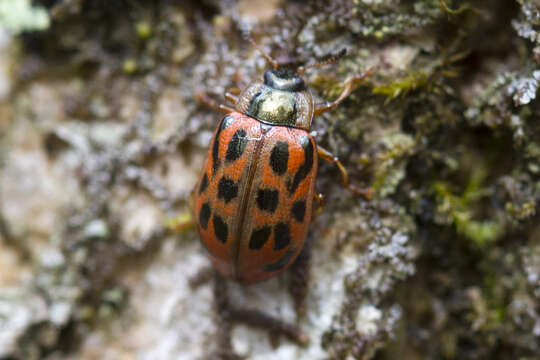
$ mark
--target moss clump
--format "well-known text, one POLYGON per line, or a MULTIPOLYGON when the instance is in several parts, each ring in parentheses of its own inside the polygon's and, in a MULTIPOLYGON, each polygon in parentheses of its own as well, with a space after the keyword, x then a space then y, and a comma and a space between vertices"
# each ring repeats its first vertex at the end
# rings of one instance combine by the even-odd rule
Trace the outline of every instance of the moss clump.
POLYGON ((373 93, 383 95, 387 97, 387 101, 394 99, 400 96, 406 96, 408 93, 418 89, 427 85, 428 83, 428 74, 421 70, 410 73, 404 77, 393 80, 381 85, 376 86, 373 90, 373 93))
POLYGON ((465 190, 459 195, 455 195, 451 190, 451 186, 448 182, 440 181, 433 182, 433 189, 437 198, 437 211, 441 214, 447 214, 449 218, 449 222, 456 226, 457 231, 472 241, 478 246, 483 247, 499 238, 503 232, 503 228, 500 222, 489 220, 481 220, 475 219, 474 214, 479 201, 488 194, 482 184, 486 176, 486 171, 481 168, 477 168, 473 173, 467 184, 465 190))

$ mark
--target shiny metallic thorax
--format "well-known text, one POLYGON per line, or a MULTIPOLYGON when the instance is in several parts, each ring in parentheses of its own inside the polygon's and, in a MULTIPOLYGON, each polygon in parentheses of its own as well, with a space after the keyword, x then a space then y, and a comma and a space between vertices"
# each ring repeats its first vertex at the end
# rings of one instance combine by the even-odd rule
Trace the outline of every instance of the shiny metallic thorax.
POLYGON ((302 79, 294 73, 286 70, 276 69, 265 73, 264 82, 256 82, 247 87, 240 95, 239 100, 236 106, 237 110, 262 122, 274 125, 280 125, 298 127, 306 130, 310 130, 313 113, 313 101, 311 93, 306 88, 302 79))

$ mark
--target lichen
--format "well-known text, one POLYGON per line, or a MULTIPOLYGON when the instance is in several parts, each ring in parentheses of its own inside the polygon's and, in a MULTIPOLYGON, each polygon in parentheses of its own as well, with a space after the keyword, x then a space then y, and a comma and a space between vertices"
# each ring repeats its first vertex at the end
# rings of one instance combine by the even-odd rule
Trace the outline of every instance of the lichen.
POLYGON ((374 179, 371 185, 376 195, 382 197, 386 197, 394 193, 401 180, 405 177, 406 158, 414 151, 415 142, 411 136, 401 133, 396 133, 380 139, 380 144, 385 147, 385 151, 381 152, 374 163, 376 170, 374 179))
POLYGON ((0 3, 0 29, 2 27, 15 34, 25 31, 40 30, 44 30, 50 26, 50 19, 47 11, 43 8, 39 6, 33 6, 29 0, 5 0, 0 3))

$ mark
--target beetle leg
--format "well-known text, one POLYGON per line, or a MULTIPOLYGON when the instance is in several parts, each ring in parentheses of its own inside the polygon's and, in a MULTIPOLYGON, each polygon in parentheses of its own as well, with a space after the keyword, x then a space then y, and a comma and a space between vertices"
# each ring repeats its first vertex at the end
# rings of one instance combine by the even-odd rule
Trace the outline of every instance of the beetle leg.
POLYGON ((241 93, 241 89, 236 87, 231 87, 233 88, 229 88, 225 91, 235 95, 239 95, 241 93))
POLYGON ((324 104, 316 104, 314 111, 314 116, 319 115, 336 107, 349 96, 354 89, 354 86, 366 78, 373 74, 373 68, 370 68, 359 75, 352 78, 346 81, 343 86, 343 90, 336 100, 332 102, 327 102, 324 104))
POLYGON ((367 199, 371 199, 371 188, 358 188, 354 186, 349 183, 349 177, 347 171, 341 162, 338 157, 334 156, 332 153, 318 145, 317 150, 319 157, 323 159, 336 165, 341 173, 342 179, 342 186, 348 189, 355 194, 363 196, 367 199))
POLYGON ((313 200, 316 201, 318 206, 317 207, 313 213, 312 217, 316 217, 317 216, 322 212, 324 205, 324 195, 321 193, 315 193, 313 194, 314 198, 313 200))
POLYGON ((230 308, 230 319, 235 322, 239 322, 263 329, 265 329, 269 331, 271 335, 282 335, 301 346, 305 346, 309 344, 309 337, 295 325, 287 323, 279 319, 254 309, 246 309, 230 308))
POLYGON ((214 100, 207 96, 205 93, 201 92, 197 93, 195 97, 198 103, 203 103, 209 107, 217 111, 228 113, 236 111, 236 110, 228 106, 223 104, 219 104, 214 100))
POLYGON ((305 245, 297 258, 291 267, 289 272, 288 285, 289 292, 293 299, 297 316, 297 318, 302 318, 305 314, 306 309, 305 306, 305 300, 307 295, 309 283, 310 273, 311 247, 308 241, 306 241, 305 245))
MULTIPOLYGON (((225 279, 214 270, 214 294, 219 320, 226 323, 239 322, 256 327, 269 330, 271 334, 281 335, 298 344, 304 346, 309 343, 309 339, 307 335, 300 330, 297 326, 285 322, 254 309, 239 308, 230 303, 227 293, 227 288, 225 279)), ((230 335, 224 335, 228 336, 227 343, 219 344, 222 348, 227 350, 231 348, 230 341, 230 335)), ((230 328, 227 330, 230 332, 230 328)))
POLYGON ((190 277, 188 282, 191 289, 196 289, 202 285, 207 283, 211 281, 212 280, 214 275, 214 271, 213 267, 209 266, 205 266, 207 267, 204 267, 198 271, 191 278, 190 277))
POLYGON ((238 101, 238 96, 241 92, 242 91, 238 88, 231 88, 227 89, 224 95, 225 99, 230 102, 234 105, 236 105, 238 101))

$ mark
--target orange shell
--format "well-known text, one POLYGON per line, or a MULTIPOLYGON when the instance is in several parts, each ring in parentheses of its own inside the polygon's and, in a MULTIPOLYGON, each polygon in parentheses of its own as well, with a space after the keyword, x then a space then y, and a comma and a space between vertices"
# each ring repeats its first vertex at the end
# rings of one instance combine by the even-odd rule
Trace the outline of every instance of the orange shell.
POLYGON ((265 280, 284 270, 293 263, 303 247, 311 219, 314 186, 317 170, 317 150, 315 141, 309 133, 302 129, 285 126, 268 125, 238 112, 232 112, 223 118, 216 130, 209 148, 203 172, 194 190, 194 214, 202 242, 219 273, 243 283, 250 283, 265 280))

